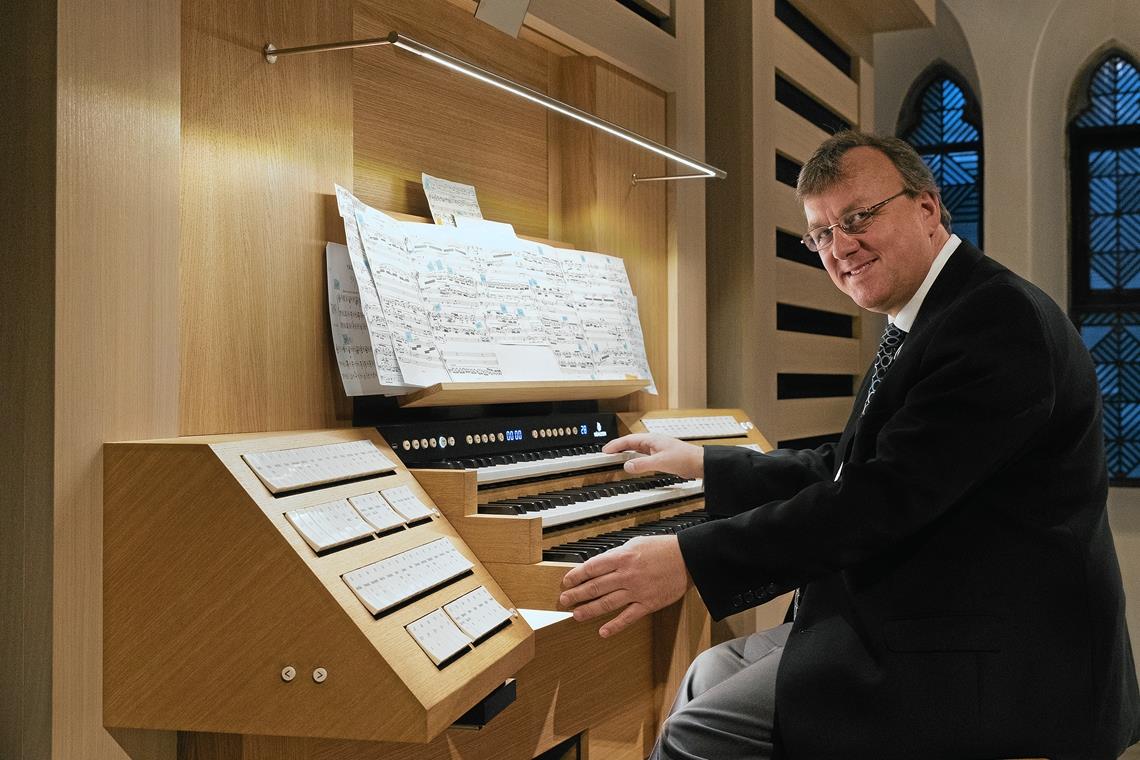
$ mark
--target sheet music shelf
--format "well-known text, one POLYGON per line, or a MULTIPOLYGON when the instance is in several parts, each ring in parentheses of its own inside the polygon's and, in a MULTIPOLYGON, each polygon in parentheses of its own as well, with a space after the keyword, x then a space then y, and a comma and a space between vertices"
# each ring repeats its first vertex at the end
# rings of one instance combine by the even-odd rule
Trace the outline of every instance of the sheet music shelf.
POLYGON ((406 408, 460 405, 518 403, 531 402, 591 400, 620 398, 642 390, 649 385, 648 379, 635 379, 592 381, 561 381, 462 383, 439 383, 408 394, 399 399, 400 406, 406 408))

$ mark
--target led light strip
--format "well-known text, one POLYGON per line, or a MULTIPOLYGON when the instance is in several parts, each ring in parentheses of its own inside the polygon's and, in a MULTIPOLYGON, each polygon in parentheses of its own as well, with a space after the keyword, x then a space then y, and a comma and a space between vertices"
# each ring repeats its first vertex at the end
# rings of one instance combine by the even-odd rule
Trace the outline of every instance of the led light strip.
POLYGON ((659 177, 639 177, 633 174, 633 183, 677 179, 700 178, 725 178, 725 171, 680 153, 666 146, 537 91, 440 51, 393 31, 387 37, 280 49, 268 43, 264 49, 266 62, 275 63, 279 56, 383 45, 393 45, 454 71, 458 72, 544 107, 562 115, 574 119, 694 170, 697 174, 676 175, 659 177))

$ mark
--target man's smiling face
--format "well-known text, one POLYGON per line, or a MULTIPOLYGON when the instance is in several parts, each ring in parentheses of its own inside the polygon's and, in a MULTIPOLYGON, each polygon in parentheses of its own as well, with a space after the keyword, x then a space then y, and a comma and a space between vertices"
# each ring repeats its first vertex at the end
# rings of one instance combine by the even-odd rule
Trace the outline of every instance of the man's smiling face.
MULTIPOLYGON (((906 305, 922 283, 941 245, 938 201, 929 192, 913 197, 901 195, 881 207, 865 232, 849 235, 835 226, 831 244, 819 251, 820 258, 835 285, 862 308, 893 316, 906 305)), ((902 177, 887 156, 873 148, 862 146, 850 149, 841 160, 843 180, 821 193, 803 199, 809 229, 831 225, 853 210, 874 205, 899 192, 903 186, 902 177)))

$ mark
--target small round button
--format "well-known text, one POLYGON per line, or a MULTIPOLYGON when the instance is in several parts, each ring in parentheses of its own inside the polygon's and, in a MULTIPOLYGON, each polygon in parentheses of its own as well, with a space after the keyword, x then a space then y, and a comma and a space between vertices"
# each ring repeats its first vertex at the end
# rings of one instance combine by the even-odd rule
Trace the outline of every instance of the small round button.
POLYGON ((406 451, 410 450, 411 448, 411 441, 405 439, 402 443, 402 448, 406 451))
POLYGON ((418 450, 420 449, 420 443, 418 439, 413 439, 411 443, 412 443, 412 445, 413 449, 418 450))
MULTIPOLYGON (((447 441, 448 445, 451 446, 457 445, 456 444, 454 436, 448 436, 447 441)), ((470 443, 470 436, 468 436, 468 443, 470 443)))
POLYGON ((497 441, 502 442, 504 441, 504 434, 501 432, 496 434, 497 441))
POLYGON ((292 666, 287 666, 282 669, 281 673, 281 677, 284 682, 289 682, 293 681, 296 676, 296 669, 292 666))
POLYGON ((436 448, 438 444, 436 439, 432 437, 429 441, 429 443, 431 448, 436 448))
POLYGON ((538 438, 539 436, 539 431, 536 429, 532 429, 531 434, 532 438, 538 438))
POLYGON ((317 683, 322 683, 326 680, 328 675, 326 669, 318 667, 314 670, 312 675, 313 679, 317 683))
POLYGON ((472 435, 468 434, 465 439, 467 444, 472 444, 474 440, 472 435))

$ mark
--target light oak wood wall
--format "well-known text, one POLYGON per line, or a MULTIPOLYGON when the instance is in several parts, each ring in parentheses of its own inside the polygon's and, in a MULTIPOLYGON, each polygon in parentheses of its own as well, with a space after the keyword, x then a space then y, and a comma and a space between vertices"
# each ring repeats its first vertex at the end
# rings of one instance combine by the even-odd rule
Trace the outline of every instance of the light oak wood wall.
MULTIPOLYGON (((384 0, 353 5, 348 1, 227 4, 208 0, 83 3, 61 0, 48 8, 23 9, 28 45, 6 56, 44 79, 40 91, 27 87, 19 96, 38 141, 19 143, 28 170, 8 172, 5 187, 22 194, 24 204, 5 204, 5 214, 23 219, 22 247, 6 248, 6 286, 4 338, 16 382, 6 383, 4 399, 25 414, 4 432, 5 484, 17 483, 3 512, 5 538, 19 534, 0 565, 5 575, 3 650, 23 666, 21 680, 4 686, 5 741, 19 757, 170 759, 176 751, 173 733, 106 731, 102 726, 101 619, 101 447, 104 441, 340 424, 325 321, 322 246, 338 226, 326 203, 333 182, 357 184, 380 204, 382 179, 408 169, 354 157, 354 135, 367 133, 354 118, 352 55, 329 55, 267 66, 259 54, 268 39, 290 44, 349 37, 384 13, 407 16, 407 3, 384 0)), ((490 188, 483 198, 489 212, 517 222, 521 232, 542 232, 560 212, 562 183, 547 136, 536 134, 528 140, 472 141, 450 160, 428 143, 420 145, 422 166, 490 188), (547 140, 546 178, 457 171, 486 161, 484 153, 527 151, 526 169, 542 164, 541 142, 547 140)), ((536 45, 525 40, 485 45, 496 67, 525 75, 530 61, 550 60, 544 81, 558 82, 556 60, 578 52, 554 41, 536 45)), ((477 59, 475 22, 453 13, 464 4, 420 0, 415 9, 448 28, 436 43, 477 59)), ((639 46, 604 42, 580 48, 649 72, 651 55, 639 46)), ((666 246, 664 196, 653 189, 648 231, 633 231, 632 238, 666 246)), ((441 129, 439 144, 471 134, 470 125, 434 111, 420 122, 441 129)), ((633 89, 653 101, 654 135, 665 134, 665 94, 650 87, 633 89)), ((549 135, 545 117, 484 112, 484 121, 540 124, 549 135)), ((635 167, 622 165, 597 181, 605 189, 635 167)), ((589 30, 588 13, 575 9, 577 26, 589 30)), ((404 98, 410 104, 434 94, 420 91, 404 98)), ((593 73, 604 92, 609 69, 593 73)), ((664 324, 666 308, 646 310, 664 324)), ((404 185, 404 210, 416 210, 404 185)), ((671 253, 653 251, 653 266, 671 253)), ((636 86, 627 76, 614 86, 636 86)))
MULTIPOLYGON (((722 1, 710 2, 706 24, 707 40, 716 40, 716 53, 707 56, 709 160, 728 166, 729 180, 710 187, 708 220, 709 398, 710 406, 741 406, 773 442, 830 434, 842 431, 853 397, 777 399, 778 373, 852 374, 855 389, 876 348, 881 317, 866 314, 835 288, 823 270, 776 257, 776 230, 799 236, 804 232, 804 216, 793 189, 775 180, 776 153, 802 164, 828 134, 775 100, 774 78, 777 72, 856 127, 874 129, 870 30, 861 26, 863 16, 846 3, 793 2, 853 56, 853 78, 846 77, 775 17, 773 1, 745 4, 722 1), (845 339, 776 329, 777 303, 821 310, 854 318, 854 337, 845 339)), ((894 3, 902 18, 873 18, 874 24, 911 23, 904 11, 922 16, 921 9, 911 3, 894 3)))
POLYGON ((52 599, 52 758, 121 758, 127 745, 135 758, 173 756, 173 735, 126 732, 114 738, 102 728, 101 629, 102 442, 178 433, 179 388, 178 282, 180 137, 180 12, 176 0, 113 0, 97 3, 63 0, 57 3, 54 306, 54 351, 52 599))

